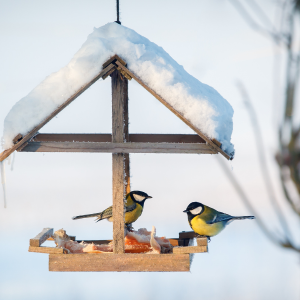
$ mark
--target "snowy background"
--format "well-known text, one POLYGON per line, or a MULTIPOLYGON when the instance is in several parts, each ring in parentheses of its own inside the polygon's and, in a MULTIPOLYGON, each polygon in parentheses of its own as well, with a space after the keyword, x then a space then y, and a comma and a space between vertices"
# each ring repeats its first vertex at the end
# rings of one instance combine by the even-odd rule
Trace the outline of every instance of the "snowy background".
MULTIPOLYGON (((92 297, 111 299, 190 299, 196 296, 202 299, 288 299, 295 300, 300 298, 300 276, 299 255, 276 247, 265 238, 254 221, 235 221, 209 244, 209 254, 196 254, 190 273, 48 273, 48 255, 27 253, 29 240, 45 227, 62 228, 79 239, 109 239, 112 235, 112 224, 105 221, 95 224, 92 219, 73 221, 71 216, 100 211, 111 204, 111 154, 17 153, 13 172, 7 167, 7 210, 0 206, 0 299, 86 299, 92 297)), ((242 80, 247 88, 257 111, 268 153, 275 153, 276 146, 272 96, 272 79, 274 52, 271 42, 251 30, 229 2, 224 0, 200 1, 121 1, 121 20, 123 25, 131 28, 163 48, 194 77, 216 89, 234 108, 234 127, 232 141, 235 145, 236 157, 229 163, 256 207, 274 230, 279 227, 271 210, 259 170, 254 138, 249 119, 236 86, 236 80, 242 80)), ((14 103, 26 95, 47 76, 65 66, 81 46, 92 29, 115 20, 115 1, 0 1, 0 132, 2 133, 4 119, 14 103)), ((136 154, 131 156, 132 189, 141 190, 154 197, 146 202, 143 215, 135 224, 135 228, 156 226, 158 235, 177 237, 179 231, 190 230, 186 217, 182 212, 191 201, 198 201, 232 215, 249 215, 213 155, 190 155, 136 154)), ((40 131, 52 133, 111 133, 111 101, 110 80, 99 81, 40 131)), ((130 133, 192 133, 190 129, 133 80, 129 84, 130 133)), ((282 198, 276 166, 272 158, 268 162, 271 169, 278 196, 282 198)), ((270 0, 260 2, 266 10, 271 10, 270 0)), ((292 226, 300 227, 288 210, 292 226)), ((282 54, 277 50, 275 60, 282 54)), ((3 196, 1 192, 0 200, 3 204, 3 196)))

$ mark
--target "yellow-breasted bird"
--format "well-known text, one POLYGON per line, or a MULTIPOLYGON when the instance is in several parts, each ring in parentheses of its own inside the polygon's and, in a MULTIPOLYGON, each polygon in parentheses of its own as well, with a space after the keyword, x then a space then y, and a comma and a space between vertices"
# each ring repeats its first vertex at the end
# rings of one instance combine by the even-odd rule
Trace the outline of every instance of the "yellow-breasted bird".
POLYGON ((226 225, 235 220, 250 219, 255 219, 255 216, 244 216, 236 217, 220 212, 201 203, 197 202, 193 202, 188 205, 187 209, 182 212, 187 213, 189 223, 192 229, 198 234, 202 236, 206 236, 209 238, 216 235, 224 229, 226 225))
MULTIPOLYGON (((132 191, 126 195, 126 199, 125 208, 126 208, 125 215, 125 225, 129 225, 137 220, 141 215, 143 211, 144 203, 147 199, 152 198, 152 197, 145 193, 140 191, 132 191)), ((84 218, 97 217, 96 222, 97 222, 104 219, 108 219, 108 221, 113 222, 112 206, 111 206, 99 213, 90 214, 86 215, 82 215, 73 217, 73 220, 80 219, 84 218)))

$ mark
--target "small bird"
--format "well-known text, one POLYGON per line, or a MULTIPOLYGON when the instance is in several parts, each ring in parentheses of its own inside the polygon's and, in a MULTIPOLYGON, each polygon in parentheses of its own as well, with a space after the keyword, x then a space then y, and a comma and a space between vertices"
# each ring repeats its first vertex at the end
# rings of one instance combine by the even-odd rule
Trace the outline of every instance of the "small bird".
POLYGON ((205 236, 209 238, 216 235, 224 229, 226 225, 235 220, 250 219, 255 219, 255 216, 246 216, 236 217, 220 212, 201 203, 197 202, 193 202, 188 205, 187 209, 182 212, 187 213, 189 223, 194 232, 195 232, 201 236, 205 236))
MULTIPOLYGON (((146 200, 152 197, 145 193, 140 191, 132 191, 126 195, 126 199, 125 208, 126 208, 125 215, 125 225, 129 228, 130 228, 130 224, 136 221, 141 215, 142 214, 145 201, 146 200)), ((84 218, 97 217, 96 222, 97 222, 101 220, 106 219, 111 222, 113 221, 112 206, 111 206, 99 213, 97 213, 85 215, 76 216, 71 219, 75 220, 84 218)))

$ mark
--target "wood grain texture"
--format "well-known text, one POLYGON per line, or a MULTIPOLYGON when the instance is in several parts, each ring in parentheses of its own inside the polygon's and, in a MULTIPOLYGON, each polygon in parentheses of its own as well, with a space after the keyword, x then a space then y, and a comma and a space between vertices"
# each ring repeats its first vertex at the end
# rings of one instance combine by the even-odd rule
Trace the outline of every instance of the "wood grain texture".
POLYGON ((185 246, 183 247, 174 247, 173 250, 173 254, 182 254, 187 253, 185 254, 194 253, 200 253, 207 252, 207 246, 185 246))
POLYGON ((189 254, 115 254, 113 255, 107 254, 49 254, 49 271, 65 271, 70 272, 74 271, 95 272, 101 271, 110 272, 185 272, 189 272, 190 268, 190 263, 189 254))
MULTIPOLYGON (((206 143, 199 135, 195 134, 129 134, 128 140, 126 137, 126 142, 133 142, 156 143, 206 143)), ((43 133, 39 133, 31 139, 31 142, 112 142, 112 135, 110 134, 61 134, 43 133)))
POLYGON ((197 243, 197 246, 207 246, 208 245, 208 241, 206 237, 200 237, 202 238, 198 238, 196 239, 197 243))
POLYGON ((44 242, 50 237, 53 235, 53 228, 44 228, 35 238, 31 239, 30 240, 30 246, 37 247, 41 246, 43 242, 44 242))
POLYGON ((174 108, 166 101, 154 91, 150 88, 139 78, 133 73, 129 70, 123 65, 117 61, 115 63, 125 72, 126 72, 133 78, 149 92, 171 111, 187 125, 192 129, 202 138, 216 151, 220 153, 227 159, 231 159, 232 158, 219 147, 210 139, 206 136, 196 127, 180 113, 174 108))
POLYGON ((36 247, 30 246, 28 252, 44 253, 53 254, 61 254, 65 253, 65 250, 62 248, 46 247, 36 247))
POLYGON ((179 235, 179 239, 191 239, 196 237, 199 236, 198 234, 193 231, 182 231, 184 232, 180 232, 179 235))
POLYGON ((116 63, 115 62, 117 59, 122 65, 126 66, 126 62, 117 55, 115 55, 113 56, 109 59, 102 65, 103 67, 104 68, 110 64, 112 63, 116 63))
POLYGON ((104 69, 88 83, 82 87, 69 98, 52 113, 46 118, 38 125, 35 127, 29 132, 18 142, 12 147, 11 148, 4 151, 0 154, 0 161, 2 161, 6 158, 13 152, 23 145, 26 142, 34 136, 38 130, 39 130, 52 119, 61 111, 77 98, 79 96, 93 84, 105 74, 113 68, 116 66, 112 64, 110 64, 104 69))
POLYGON ((217 152, 213 150, 210 146, 206 144, 170 143, 108 143, 86 142, 29 142, 22 150, 22 152, 72 152, 111 153, 165 153, 170 154, 174 153, 181 154, 179 153, 188 154, 216 154, 217 152))
MULTIPOLYGON (((113 153, 112 158, 113 187, 113 250, 114 254, 121 254, 125 252, 124 235, 124 208, 125 188, 124 184, 125 178, 125 158, 123 153, 113 153)), ((112 82, 112 143, 124 143, 125 139, 125 121, 124 108, 127 97, 128 101, 128 90, 126 87, 127 79, 123 78, 121 74, 117 71, 115 71, 111 74, 112 82)))

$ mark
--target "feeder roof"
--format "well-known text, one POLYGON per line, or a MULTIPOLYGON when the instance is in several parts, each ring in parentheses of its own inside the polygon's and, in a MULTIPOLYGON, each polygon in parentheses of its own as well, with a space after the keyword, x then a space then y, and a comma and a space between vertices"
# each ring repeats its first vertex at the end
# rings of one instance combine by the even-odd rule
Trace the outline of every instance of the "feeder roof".
POLYGON ((51 74, 28 94, 14 105, 4 120, 3 149, 9 149, 14 145, 13 140, 19 133, 24 136, 42 122, 81 88, 95 78, 103 68, 103 63, 116 54, 126 61, 128 69, 138 77, 150 88, 167 102, 186 119, 210 139, 216 139, 222 144, 221 149, 233 158, 234 153, 234 147, 230 140, 233 128, 233 110, 231 106, 216 90, 193 77, 166 52, 160 47, 137 33, 133 30, 116 23, 109 23, 99 28, 95 28, 86 41, 68 64, 57 72, 51 74))

